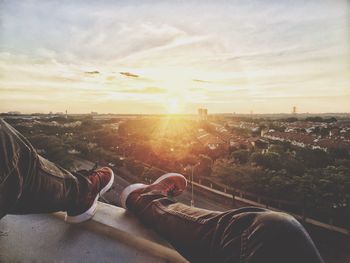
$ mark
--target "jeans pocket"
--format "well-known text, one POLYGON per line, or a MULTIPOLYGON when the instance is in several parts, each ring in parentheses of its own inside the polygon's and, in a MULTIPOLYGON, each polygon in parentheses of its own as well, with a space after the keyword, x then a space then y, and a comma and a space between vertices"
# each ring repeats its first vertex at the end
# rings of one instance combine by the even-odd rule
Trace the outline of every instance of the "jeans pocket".
POLYGON ((71 173, 64 169, 58 166, 52 162, 44 158, 39 155, 39 168, 44 172, 50 175, 61 178, 68 178, 72 177, 71 173))

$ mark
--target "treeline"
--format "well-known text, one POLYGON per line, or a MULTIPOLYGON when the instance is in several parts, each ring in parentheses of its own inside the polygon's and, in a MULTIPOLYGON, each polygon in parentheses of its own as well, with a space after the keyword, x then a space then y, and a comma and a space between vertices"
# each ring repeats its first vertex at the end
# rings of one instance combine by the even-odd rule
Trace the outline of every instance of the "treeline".
POLYGON ((32 126, 22 125, 24 121, 19 119, 8 121, 27 138, 38 151, 40 155, 57 164, 67 169, 74 168, 74 156, 90 160, 105 165, 112 162, 116 167, 122 165, 121 154, 115 151, 113 146, 118 144, 120 139, 118 135, 109 129, 104 129, 102 123, 94 122, 91 117, 87 117, 81 120, 81 125, 75 127, 55 126, 51 126, 44 123, 55 121, 61 124, 69 123, 77 120, 75 119, 67 119, 60 117, 54 117, 46 120, 41 120, 42 124, 36 124, 32 126), (69 154, 70 150, 73 153, 69 154))
MULTIPOLYGON (((331 213, 343 213, 350 216, 350 161, 349 152, 343 149, 334 148, 327 152, 295 147, 287 143, 270 145, 267 151, 257 150, 248 150, 243 147, 211 150, 200 143, 196 138, 196 133, 200 127, 210 132, 212 128, 206 124, 187 120, 147 119, 130 120, 119 123, 119 129, 115 130, 109 125, 111 121, 97 122, 89 118, 81 120, 81 125, 75 127, 53 126, 38 124, 31 127, 21 125, 21 121, 17 120, 12 123, 21 131, 46 158, 67 168, 71 167, 73 158, 67 151, 75 149, 80 157, 105 164, 112 163, 117 166, 123 166, 131 173, 137 176, 154 179, 160 175, 164 170, 189 174, 193 172, 196 178, 209 178, 232 187, 273 198, 288 200, 299 204, 307 208, 316 208, 325 209, 331 213), (148 163, 152 167, 146 169, 143 163, 148 163), (120 157, 126 158, 123 163, 120 157)), ((65 119, 55 120, 61 123, 65 123, 65 119)), ((234 132, 239 133, 239 129, 234 132)))
POLYGON ((340 155, 336 152, 327 153, 323 151, 300 148, 291 148, 280 145, 274 145, 269 148, 268 152, 259 152, 244 150, 239 150, 232 152, 230 158, 225 158, 219 159, 214 162, 210 173, 212 177, 230 186, 269 197, 273 198, 286 200, 298 203, 301 206, 312 209, 318 208, 330 211, 345 211, 350 216, 350 162, 348 153, 343 153, 340 155))

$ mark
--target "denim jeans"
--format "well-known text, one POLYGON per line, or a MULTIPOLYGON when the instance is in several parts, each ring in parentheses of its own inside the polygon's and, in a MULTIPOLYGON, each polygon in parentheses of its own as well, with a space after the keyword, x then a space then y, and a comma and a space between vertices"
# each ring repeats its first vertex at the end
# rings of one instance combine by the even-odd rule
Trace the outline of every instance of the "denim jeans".
MULTIPOLYGON (((140 194, 134 193, 128 198, 127 205, 141 220, 153 228, 171 243, 181 254, 192 262, 283 262, 304 263, 323 262, 313 242, 302 226, 292 217, 286 214, 273 212, 265 209, 251 207, 228 211, 224 213, 189 207, 183 204, 174 202, 166 197, 154 193, 140 194)), ((75 175, 38 155, 28 140, 12 127, 0 119, 0 218, 7 213, 23 214, 28 213, 45 213, 57 211, 65 211, 79 202, 79 198, 86 192, 89 186, 87 179, 79 174, 75 175)))
POLYGON ((127 207, 134 213, 146 224, 153 228, 164 237, 186 258, 191 262, 233 262, 294 263, 314 263, 323 261, 311 238, 301 224, 294 218, 287 214, 256 207, 248 207, 222 212, 211 211, 192 207, 174 201, 157 193, 135 193, 131 194, 127 201, 127 207))

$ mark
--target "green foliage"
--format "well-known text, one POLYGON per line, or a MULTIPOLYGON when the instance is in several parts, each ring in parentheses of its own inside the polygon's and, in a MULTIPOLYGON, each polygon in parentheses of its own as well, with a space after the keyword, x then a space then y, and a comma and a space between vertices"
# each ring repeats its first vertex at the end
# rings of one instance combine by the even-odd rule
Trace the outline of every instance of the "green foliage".
POLYGON ((291 118, 288 118, 284 121, 291 123, 298 121, 298 118, 294 117, 289 117, 291 118))
POLYGON ((349 159, 350 155, 349 157, 349 151, 345 148, 340 148, 336 147, 338 148, 331 148, 329 151, 331 157, 335 159, 349 159))
POLYGON ((228 159, 222 158, 223 159, 219 159, 215 160, 215 161, 212 168, 212 176, 217 177, 225 178, 227 180, 231 180, 233 177, 235 172, 235 168, 237 167, 234 166, 232 161, 228 159))
POLYGON ((233 158, 241 164, 244 164, 248 162, 250 156, 250 152, 246 150, 238 150, 231 153, 231 158, 233 158))
POLYGON ((285 159, 284 159, 282 164, 283 166, 289 174, 293 175, 297 175, 299 176, 303 174, 304 174, 305 168, 305 167, 302 162, 299 161, 292 157, 290 157, 285 159))
POLYGON ((304 163, 306 167, 313 168, 324 168, 331 164, 331 159, 329 155, 325 152, 319 149, 314 150, 303 148, 300 148, 296 149, 296 159, 304 163))
MULTIPOLYGON (((197 177, 213 176, 213 180, 221 180, 228 185, 250 192, 273 198, 288 200, 309 208, 321 208, 331 210, 349 209, 350 195, 350 166, 349 153, 341 148, 331 149, 327 152, 296 147, 286 142, 282 142, 271 145, 266 153, 254 152, 238 147, 229 149, 230 155, 227 154, 227 149, 209 150, 195 139, 199 128, 204 128, 214 134, 213 126, 206 122, 199 123, 191 121, 163 120, 149 118, 126 121, 119 124, 118 132, 113 130, 109 125, 114 122, 97 122, 89 117, 82 121, 81 126, 71 127, 62 125, 58 126, 49 126, 43 123, 29 127, 21 124, 19 120, 13 121, 18 127, 30 140, 37 149, 42 149, 46 158, 67 168, 71 165, 73 158, 66 152, 70 149, 75 149, 79 151, 81 157, 104 164, 111 162, 119 166, 123 165, 120 156, 127 156, 123 166, 132 174, 139 177, 155 179, 165 172, 162 170, 181 172, 186 165, 195 165, 194 172, 197 177), (143 163, 150 164, 152 168, 145 167, 143 163)), ((258 120, 251 120, 262 128, 267 127, 283 131, 285 127, 276 122, 258 120)), ((234 132, 243 136, 251 135, 250 129, 234 128, 234 132)), ((58 119, 54 121, 64 124, 73 120, 67 119, 58 119)), ((328 130, 317 129, 315 133, 328 133, 328 130)))
POLYGON ((285 153, 285 147, 282 145, 276 144, 274 144, 270 146, 268 150, 269 150, 269 152, 275 153, 281 156, 282 155, 285 153))
POLYGON ((314 117, 308 117, 304 120, 306 121, 315 122, 323 122, 323 118, 321 117, 316 116, 314 117))
POLYGON ((44 150, 44 152, 43 156, 53 162, 58 164, 67 169, 68 169, 72 166, 73 162, 72 160, 67 153, 69 146, 68 146, 60 139, 55 136, 39 135, 35 135, 30 138, 31 142, 35 148, 39 149, 44 150))
POLYGON ((324 118, 317 116, 313 117, 308 117, 304 120, 306 121, 315 122, 324 122, 328 123, 337 122, 337 120, 335 117, 325 118, 324 118))
POLYGON ((195 155, 191 154, 189 154, 185 156, 181 159, 181 163, 185 165, 197 165, 195 164, 199 163, 199 160, 195 155))
POLYGON ((278 170, 282 168, 280 156, 279 154, 273 152, 269 152, 265 154, 256 152, 252 154, 250 158, 252 162, 259 166, 261 166, 267 169, 274 170, 278 170))
POLYGON ((194 174, 197 176, 210 176, 212 171, 212 166, 213 162, 211 158, 205 155, 199 155, 199 163, 195 166, 194 170, 194 174))

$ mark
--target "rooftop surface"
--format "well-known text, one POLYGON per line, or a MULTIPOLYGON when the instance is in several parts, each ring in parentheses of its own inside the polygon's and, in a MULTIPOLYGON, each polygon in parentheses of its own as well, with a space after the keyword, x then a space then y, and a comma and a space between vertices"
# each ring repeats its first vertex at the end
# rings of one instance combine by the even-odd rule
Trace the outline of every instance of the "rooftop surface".
POLYGON ((64 222, 64 213, 21 215, 8 215, 0 220, 0 262, 124 262, 150 262, 154 263, 161 262, 188 262, 164 240, 151 229, 146 227, 134 216, 121 208, 99 202, 96 215, 90 220, 81 224, 72 225, 64 222))

